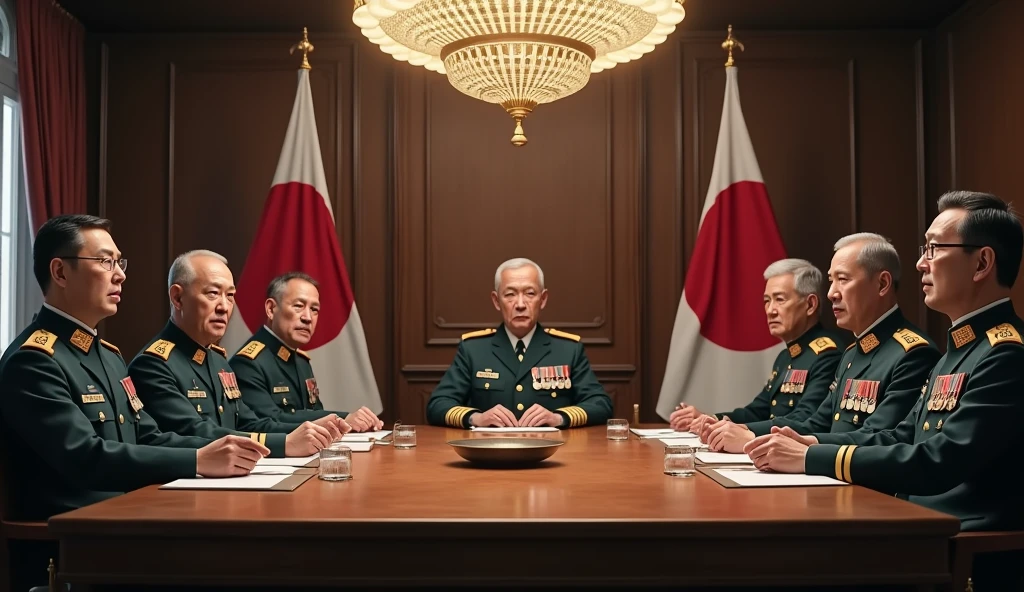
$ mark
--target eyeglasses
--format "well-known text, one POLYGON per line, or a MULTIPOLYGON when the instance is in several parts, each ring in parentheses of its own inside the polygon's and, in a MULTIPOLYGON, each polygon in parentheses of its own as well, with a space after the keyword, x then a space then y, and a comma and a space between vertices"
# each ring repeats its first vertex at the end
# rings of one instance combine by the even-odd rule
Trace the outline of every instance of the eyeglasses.
POLYGON ((959 243, 930 243, 919 247, 919 256, 925 256, 927 260, 932 260, 934 257, 936 248, 961 247, 966 249, 969 248, 982 248, 982 245, 959 243))
POLYGON ((100 261, 101 267, 107 271, 113 271, 115 262, 122 271, 126 270, 128 262, 125 258, 118 259, 116 260, 110 257, 91 257, 69 256, 59 257, 63 259, 84 260, 93 260, 100 261))

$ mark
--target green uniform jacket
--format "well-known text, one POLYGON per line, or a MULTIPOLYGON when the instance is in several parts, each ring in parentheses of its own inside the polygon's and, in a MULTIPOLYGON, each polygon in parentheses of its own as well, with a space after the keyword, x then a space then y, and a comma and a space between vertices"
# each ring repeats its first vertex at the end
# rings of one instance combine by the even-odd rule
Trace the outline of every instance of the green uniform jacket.
POLYGON ((744 423, 769 420, 785 416, 791 420, 798 421, 805 419, 814 413, 828 394, 828 388, 835 374, 846 341, 836 332, 827 330, 819 322, 794 341, 787 343, 787 348, 780 352, 775 361, 764 388, 747 406, 714 414, 719 419, 726 417, 736 423, 744 423), (806 371, 806 375, 800 377, 801 371, 806 371))
POLYGON ((931 373, 911 412, 893 429, 818 436, 825 444, 810 446, 805 460, 807 474, 827 475, 902 497, 922 505, 960 518, 962 530, 1016 530, 1024 527, 1024 474, 1018 468, 1019 423, 1024 414, 1024 324, 1008 301, 969 318, 949 330, 947 351, 931 373))
POLYGON ((763 422, 748 423, 747 427, 757 435, 768 433, 773 425, 788 426, 802 434, 848 432, 866 427, 875 430, 888 429, 898 424, 916 403, 921 387, 941 354, 923 331, 907 321, 897 308, 848 348, 840 360, 834 380, 829 387, 829 394, 811 417, 798 421, 785 417, 763 422))
POLYGON ((468 428, 471 413, 485 411, 499 404, 510 410, 518 420, 534 403, 563 415, 563 428, 604 424, 611 415, 612 405, 610 398, 593 373, 579 336, 550 329, 544 329, 538 324, 522 363, 517 358, 504 326, 465 334, 459 345, 454 361, 434 390, 427 406, 427 420, 432 425, 468 428), (559 388, 556 383, 548 388, 535 388, 531 369, 561 368, 568 366, 570 384, 559 388))
POLYGON ((286 435, 301 423, 284 423, 256 416, 243 401, 237 387, 225 394, 225 381, 236 380, 226 358, 226 352, 217 346, 205 347, 198 344, 171 321, 128 365, 128 370, 147 408, 162 429, 184 435, 194 435, 214 439, 229 435, 247 436, 267 446, 274 457, 284 457, 286 435))
MULTIPOLYGON (((257 416, 282 421, 314 421, 335 412, 325 410, 319 396, 308 354, 300 350, 292 350, 285 345, 264 325, 253 336, 228 362, 235 372, 243 395, 243 401, 257 416)), ((343 417, 347 414, 338 412, 343 417)))
POLYGON ((117 348, 81 329, 79 325, 43 307, 33 322, 16 338, 0 360, 0 412, 7 469, 6 484, 13 520, 44 520, 56 514, 82 507, 140 487, 196 476, 196 450, 210 441, 161 432, 145 409, 133 410, 123 381, 127 376, 125 364, 117 348))

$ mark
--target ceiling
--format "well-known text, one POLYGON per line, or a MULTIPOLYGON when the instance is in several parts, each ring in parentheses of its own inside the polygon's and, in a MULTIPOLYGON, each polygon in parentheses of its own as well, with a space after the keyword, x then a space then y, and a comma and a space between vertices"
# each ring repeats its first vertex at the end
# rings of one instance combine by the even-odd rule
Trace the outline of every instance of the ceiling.
MULTIPOLYGON (((295 32, 305 26, 316 32, 356 31, 350 20, 352 0, 176 0, 161 2, 153 0, 59 0, 60 4, 82 21, 89 31, 107 33, 238 32, 295 32)), ((686 0, 687 17, 680 27, 685 30, 719 30, 732 23, 737 30, 882 29, 916 29, 933 27, 969 0, 686 0)))

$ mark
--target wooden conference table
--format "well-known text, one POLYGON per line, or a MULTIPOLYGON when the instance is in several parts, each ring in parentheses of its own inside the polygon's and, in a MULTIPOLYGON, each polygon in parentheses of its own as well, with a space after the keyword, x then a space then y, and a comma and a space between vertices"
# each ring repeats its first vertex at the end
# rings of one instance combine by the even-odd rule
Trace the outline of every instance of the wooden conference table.
POLYGON ((151 487, 52 518, 49 529, 60 539, 59 579, 76 584, 255 585, 342 587, 424 585, 621 585, 710 586, 915 584, 920 591, 949 580, 948 539, 959 530, 957 519, 857 486, 791 488, 727 489, 701 473, 686 479, 662 474, 663 448, 658 441, 607 441, 604 426, 543 434, 567 442, 539 468, 514 470, 485 470, 471 467, 446 444, 448 440, 489 435, 419 426, 417 448, 406 451, 378 445, 370 453, 353 453, 353 481, 327 483, 314 477, 291 492, 169 491, 151 487))

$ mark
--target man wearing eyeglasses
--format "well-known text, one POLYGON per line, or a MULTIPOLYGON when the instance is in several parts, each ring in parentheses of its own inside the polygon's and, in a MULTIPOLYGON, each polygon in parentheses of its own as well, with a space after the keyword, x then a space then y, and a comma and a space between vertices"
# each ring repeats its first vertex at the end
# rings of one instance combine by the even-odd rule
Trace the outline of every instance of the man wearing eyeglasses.
MULTIPOLYGON (((906 418, 892 429, 804 437, 787 430, 753 440, 745 448, 757 466, 781 472, 824 475, 876 489, 960 518, 964 531, 1013 530, 1024 528, 1024 481, 1019 466, 1019 424, 1024 412, 1024 326, 1009 298, 1020 267, 1024 245, 1024 229, 1009 205, 993 195, 956 190, 940 197, 938 214, 926 233, 917 267, 920 272, 925 304, 951 319, 946 352, 932 371, 928 383, 906 418)), ((995 555, 975 557, 973 571, 976 591, 1021 589, 1021 565, 1016 557, 995 555)))
MULTIPOLYGON (((91 216, 71 215, 49 219, 38 232, 33 246, 34 272, 46 300, 35 319, 14 341, 0 360, 0 417, 6 466, 5 485, 9 499, 9 520, 40 520, 148 485, 196 476, 221 477, 247 474, 258 459, 270 452, 263 446, 246 438, 228 437, 216 441, 161 432, 140 401, 117 347, 97 337, 96 325, 118 311, 127 264, 109 233, 110 221, 91 216)), ((48 557, 57 557, 50 548, 16 547, 12 566, 32 571, 36 585, 44 580, 48 557)))
POLYGON ((162 429, 184 435, 215 437, 231 434, 246 435, 266 445, 274 456, 302 457, 314 454, 351 428, 333 412, 313 421, 289 421, 258 417, 245 403, 236 376, 227 361, 227 352, 216 344, 223 336, 234 307, 235 282, 224 257, 211 251, 197 250, 182 254, 172 263, 168 276, 168 294, 170 302, 170 318, 163 329, 129 364, 128 371, 140 390, 141 397, 162 429))
POLYGON ((738 453, 756 436, 768 433, 775 427, 787 426, 799 434, 850 432, 861 429, 881 430, 893 427, 903 419, 916 402, 923 384, 940 355, 937 349, 925 333, 902 315, 897 302, 896 291, 900 276, 900 261, 895 249, 885 237, 870 233, 858 233, 837 240, 829 274, 830 284, 828 295, 839 327, 853 332, 857 341, 847 349, 840 361, 828 395, 813 415, 799 421, 786 417, 748 423, 744 427, 725 420, 704 427, 701 435, 707 441, 716 443, 712 448, 738 453), (722 437, 727 431, 731 437, 722 437))

